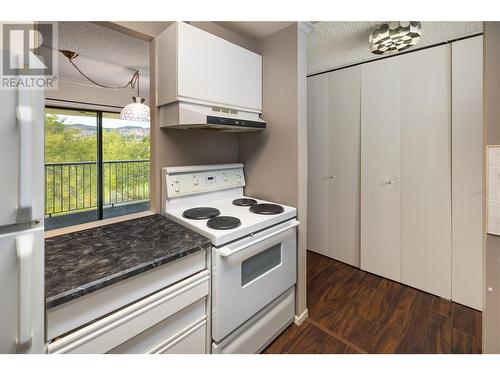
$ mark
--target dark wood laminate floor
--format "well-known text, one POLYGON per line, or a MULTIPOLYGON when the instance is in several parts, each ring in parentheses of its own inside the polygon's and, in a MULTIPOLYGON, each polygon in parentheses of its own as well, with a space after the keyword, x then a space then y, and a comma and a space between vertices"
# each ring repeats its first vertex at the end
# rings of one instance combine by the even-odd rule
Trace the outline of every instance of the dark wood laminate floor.
POLYGON ((289 327, 267 347, 264 353, 342 353, 346 354, 367 353, 481 353, 481 312, 369 273, 312 252, 307 253, 307 285, 309 317, 299 326, 293 324, 289 327))

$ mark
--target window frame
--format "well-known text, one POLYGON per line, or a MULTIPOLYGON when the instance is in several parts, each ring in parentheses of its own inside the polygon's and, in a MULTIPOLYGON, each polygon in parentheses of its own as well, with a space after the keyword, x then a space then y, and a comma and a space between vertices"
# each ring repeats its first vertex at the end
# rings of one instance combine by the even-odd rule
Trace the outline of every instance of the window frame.
MULTIPOLYGON (((61 106, 50 104, 45 104, 44 109, 44 117, 45 115, 45 109, 79 111, 84 111, 96 113, 96 141, 97 145, 96 156, 96 174, 98 183, 96 185, 96 214, 97 219, 69 226, 57 228, 50 231, 60 231, 66 228, 77 227, 83 225, 87 225, 90 223, 97 223, 110 220, 115 221, 119 221, 119 218, 125 218, 131 215, 140 215, 148 213, 151 213, 152 202, 151 198, 152 172, 149 176, 149 190, 150 188, 149 210, 123 214, 108 218, 104 217, 104 176, 103 137, 103 113, 110 113, 119 114, 121 113, 114 108, 105 110, 106 109, 98 109, 83 107, 61 106)), ((151 166, 151 122, 150 125, 150 154, 149 161, 151 166)), ((44 155, 45 153, 45 140, 44 142, 44 155)), ((45 162, 45 155, 44 157, 44 164, 45 162)))

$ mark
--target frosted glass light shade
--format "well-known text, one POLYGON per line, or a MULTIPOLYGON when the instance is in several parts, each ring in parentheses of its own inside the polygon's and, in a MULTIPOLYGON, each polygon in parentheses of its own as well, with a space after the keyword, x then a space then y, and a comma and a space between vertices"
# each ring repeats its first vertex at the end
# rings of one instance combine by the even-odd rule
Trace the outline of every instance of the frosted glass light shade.
POLYGON ((141 97, 138 103, 136 97, 133 97, 133 102, 129 104, 123 108, 120 114, 120 118, 123 120, 135 121, 146 122, 150 122, 150 108, 144 104, 145 99, 141 97))

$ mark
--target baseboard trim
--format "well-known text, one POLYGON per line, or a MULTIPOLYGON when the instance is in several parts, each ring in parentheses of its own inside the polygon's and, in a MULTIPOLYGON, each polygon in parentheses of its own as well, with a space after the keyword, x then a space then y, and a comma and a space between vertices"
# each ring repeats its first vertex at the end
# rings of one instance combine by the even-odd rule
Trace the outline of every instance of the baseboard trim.
POLYGON ((301 314, 297 315, 294 316, 294 324, 299 325, 301 325, 308 316, 308 309, 306 308, 301 314))

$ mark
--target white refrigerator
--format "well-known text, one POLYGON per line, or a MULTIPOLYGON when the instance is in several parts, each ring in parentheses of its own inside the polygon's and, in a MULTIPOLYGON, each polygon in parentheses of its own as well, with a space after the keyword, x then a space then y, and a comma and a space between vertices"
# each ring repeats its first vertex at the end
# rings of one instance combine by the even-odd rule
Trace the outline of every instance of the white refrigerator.
POLYGON ((44 209, 44 96, 42 90, 10 90, 0 89, 0 353, 45 353, 44 242, 43 229, 44 209))

